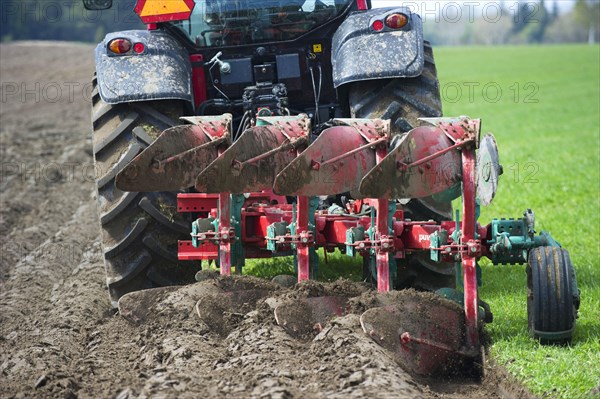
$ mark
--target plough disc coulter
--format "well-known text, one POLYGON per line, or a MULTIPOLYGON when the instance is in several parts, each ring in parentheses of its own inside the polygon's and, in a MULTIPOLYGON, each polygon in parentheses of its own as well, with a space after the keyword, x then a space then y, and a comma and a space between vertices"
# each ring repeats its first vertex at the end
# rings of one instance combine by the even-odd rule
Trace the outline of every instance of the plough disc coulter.
MULTIPOLYGON (((117 176, 116 186, 123 191, 163 191, 196 188, 178 195, 178 211, 189 213, 194 219, 190 241, 179 241, 179 260, 215 260, 224 276, 230 274, 233 265, 240 273, 245 259, 295 255, 298 282, 316 276, 318 263, 317 247, 329 252, 338 249, 350 256, 361 255, 373 268, 379 292, 386 292, 393 288, 397 270, 396 263, 417 255, 429 257, 432 262, 453 262, 457 264, 459 292, 443 293, 447 297, 456 297, 464 312, 451 313, 452 307, 437 303, 423 309, 413 302, 403 308, 388 306, 369 310, 360 318, 364 329, 375 341, 395 352, 403 365, 419 374, 439 373, 439 365, 453 360, 480 357, 479 331, 483 315, 490 312, 478 297, 477 260, 485 255, 495 263, 529 263, 530 276, 542 276, 545 268, 563 267, 564 273, 554 279, 530 282, 530 328, 536 337, 549 340, 571 338, 577 310, 559 318, 570 318, 559 323, 542 323, 548 312, 565 306, 538 293, 549 291, 562 276, 570 280, 560 293, 571 297, 571 305, 575 307, 580 299, 568 253, 557 266, 549 260, 527 259, 531 249, 543 247, 566 253, 548 233, 535 234, 533 212, 527 211, 521 219, 496 219, 484 226, 477 222, 479 204, 488 205, 494 197, 501 169, 494 137, 489 133, 480 141, 480 121, 464 117, 429 119, 431 126, 419 127, 402 136, 391 137, 389 120, 334 119, 329 127, 314 137, 307 115, 256 118, 257 123, 232 141, 231 115, 187 118, 188 124, 168 129, 117 176), (462 196, 462 220, 447 221, 411 220, 404 217, 401 200, 433 196, 450 200, 462 196), (320 204, 326 196, 344 199, 324 209, 320 204), (418 325, 413 322, 419 311, 424 315, 418 325)), ((292 333, 311 330, 344 311, 343 299, 324 298, 298 303, 297 310, 287 304, 276 309, 277 321, 292 333)))

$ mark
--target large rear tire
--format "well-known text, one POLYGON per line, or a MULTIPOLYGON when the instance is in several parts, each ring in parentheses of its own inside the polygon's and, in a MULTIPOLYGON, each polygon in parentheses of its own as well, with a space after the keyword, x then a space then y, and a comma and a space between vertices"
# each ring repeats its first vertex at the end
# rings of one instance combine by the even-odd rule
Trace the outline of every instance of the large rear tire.
MULTIPOLYGON (((399 137, 414 128, 426 124, 418 118, 442 116, 442 105, 436 67, 431 46, 427 41, 424 46, 425 60, 424 70, 420 76, 413 78, 399 78, 362 81, 350 84, 348 95, 351 118, 378 118, 391 120, 392 134, 399 137)), ((396 283, 397 288, 411 287, 432 290, 439 288, 455 286, 454 264, 435 264, 425 259, 412 257, 398 264, 398 279, 396 283)), ((440 202, 429 197, 420 199, 411 199, 403 205, 406 217, 415 220, 434 220, 439 221, 452 219, 452 208, 450 202, 440 202)))
POLYGON ((110 105, 100 99, 94 78, 94 89, 92 99, 93 148, 97 190, 97 204, 102 233, 102 243, 109 294, 112 303, 115 308, 119 298, 129 292, 147 288, 191 282, 199 266, 195 267, 188 262, 179 262, 177 258, 177 240, 189 235, 188 225, 176 211, 176 193, 166 192, 123 192, 115 187, 115 175, 135 156, 154 141, 162 131, 177 124, 184 110, 183 103, 175 101, 160 101, 129 103, 110 105))

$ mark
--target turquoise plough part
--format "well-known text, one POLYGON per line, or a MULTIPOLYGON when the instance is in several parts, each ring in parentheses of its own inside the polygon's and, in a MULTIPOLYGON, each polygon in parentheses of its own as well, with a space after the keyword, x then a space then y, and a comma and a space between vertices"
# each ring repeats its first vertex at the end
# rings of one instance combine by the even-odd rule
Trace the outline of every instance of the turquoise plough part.
POLYGON ((238 195, 231 195, 231 206, 230 210, 231 214, 231 225, 234 229, 236 238, 231 247, 231 262, 236 268, 236 273, 241 274, 243 266, 245 265, 245 250, 241 240, 242 234, 241 219, 242 209, 245 199, 244 194, 238 195))

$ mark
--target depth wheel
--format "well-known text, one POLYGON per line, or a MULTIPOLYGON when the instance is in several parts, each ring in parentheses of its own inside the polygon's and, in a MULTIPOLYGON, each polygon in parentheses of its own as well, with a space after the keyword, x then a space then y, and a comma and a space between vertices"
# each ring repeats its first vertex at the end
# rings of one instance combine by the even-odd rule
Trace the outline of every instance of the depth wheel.
POLYGON ((528 290, 527 305, 529 330, 533 337, 543 342, 570 342, 574 331, 579 303, 579 291, 576 287, 574 270, 567 250, 557 247, 546 246, 535 248, 530 251, 528 258, 527 274, 528 290))
POLYGON ((179 123, 178 119, 184 112, 183 103, 175 101, 153 101, 111 105, 102 101, 98 93, 97 82, 95 77, 93 81, 92 116, 94 165, 96 170, 97 203, 102 233, 102 243, 109 294, 114 308, 121 296, 131 291, 169 285, 176 285, 194 281, 194 276, 199 266, 177 260, 177 240, 189 236, 189 227, 176 210, 176 192, 123 192, 115 187, 115 176, 132 159, 155 140, 162 131, 179 123))

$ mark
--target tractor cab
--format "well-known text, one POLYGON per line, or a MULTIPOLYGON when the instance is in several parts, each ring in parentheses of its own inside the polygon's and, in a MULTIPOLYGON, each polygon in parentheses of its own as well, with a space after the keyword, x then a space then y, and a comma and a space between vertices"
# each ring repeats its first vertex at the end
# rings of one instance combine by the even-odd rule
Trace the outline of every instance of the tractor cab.
POLYGON ((294 39, 329 21, 342 13, 352 2, 351 0, 256 0, 236 1, 214 0, 197 0, 189 20, 174 22, 176 26, 198 46, 207 47, 237 46, 275 41, 282 41, 294 39))

